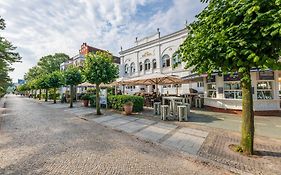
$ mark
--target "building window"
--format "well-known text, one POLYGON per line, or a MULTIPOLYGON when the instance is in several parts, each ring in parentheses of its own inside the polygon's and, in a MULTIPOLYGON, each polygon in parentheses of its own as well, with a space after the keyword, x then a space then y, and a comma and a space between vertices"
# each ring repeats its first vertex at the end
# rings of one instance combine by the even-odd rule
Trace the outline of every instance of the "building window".
POLYGON ((197 87, 204 87, 204 83, 202 82, 197 82, 197 87))
POLYGON ((129 68, 128 64, 125 64, 125 74, 128 74, 129 72, 129 68))
POLYGON ((144 63, 145 65, 145 71, 148 70, 150 70, 150 60, 148 59, 146 59, 144 63))
POLYGON ((142 71, 143 70, 143 66, 141 61, 139 64, 139 70, 142 71))
POLYGON ((131 75, 135 73, 135 63, 131 63, 130 69, 131 67, 130 73, 131 71, 131 75))
POLYGON ((257 85, 257 99, 273 99, 273 92, 272 81, 260 81, 262 82, 258 82, 257 85))
POLYGON ((216 98, 217 94, 216 93, 216 83, 208 83, 207 86, 207 97, 212 98, 216 98))
POLYGON ((153 69, 156 69, 157 66, 156 59, 153 59, 152 63, 153 65, 153 69))
POLYGON ((229 99, 242 99, 242 94, 241 85, 239 81, 229 81, 225 83, 224 84, 224 98, 229 99))
POLYGON ((165 54, 162 58, 162 65, 163 69, 165 67, 170 67, 170 56, 166 54, 166 56, 165 54))

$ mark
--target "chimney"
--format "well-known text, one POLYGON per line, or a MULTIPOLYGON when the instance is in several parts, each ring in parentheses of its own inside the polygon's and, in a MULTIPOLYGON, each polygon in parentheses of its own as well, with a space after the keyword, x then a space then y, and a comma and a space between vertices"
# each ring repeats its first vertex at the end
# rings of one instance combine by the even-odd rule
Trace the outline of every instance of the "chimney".
POLYGON ((158 36, 160 39, 160 30, 161 29, 157 28, 158 36))

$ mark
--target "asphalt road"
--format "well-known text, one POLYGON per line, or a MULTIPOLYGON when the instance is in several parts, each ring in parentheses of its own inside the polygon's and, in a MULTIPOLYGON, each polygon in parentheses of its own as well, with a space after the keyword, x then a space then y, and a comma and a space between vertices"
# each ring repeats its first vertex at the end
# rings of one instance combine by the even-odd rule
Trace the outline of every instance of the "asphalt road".
POLYGON ((18 96, 9 95, 6 102, 7 109, 7 113, 3 115, 0 132, 0 174, 123 174, 208 174, 230 174, 226 171, 191 159, 157 145, 139 140, 133 136, 104 127, 93 122, 88 122, 61 110, 48 107, 26 98, 18 96))

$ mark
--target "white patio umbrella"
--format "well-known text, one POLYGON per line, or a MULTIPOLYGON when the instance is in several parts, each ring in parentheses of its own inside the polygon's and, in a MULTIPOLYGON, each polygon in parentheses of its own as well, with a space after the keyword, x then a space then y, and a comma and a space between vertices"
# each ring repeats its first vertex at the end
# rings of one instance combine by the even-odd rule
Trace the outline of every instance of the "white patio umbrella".
POLYGON ((171 84, 182 84, 183 82, 183 80, 179 77, 174 75, 170 75, 158 73, 154 73, 156 74, 150 74, 139 77, 131 78, 133 79, 123 81, 124 84, 137 85, 156 85, 156 92, 158 95, 158 85, 171 84))

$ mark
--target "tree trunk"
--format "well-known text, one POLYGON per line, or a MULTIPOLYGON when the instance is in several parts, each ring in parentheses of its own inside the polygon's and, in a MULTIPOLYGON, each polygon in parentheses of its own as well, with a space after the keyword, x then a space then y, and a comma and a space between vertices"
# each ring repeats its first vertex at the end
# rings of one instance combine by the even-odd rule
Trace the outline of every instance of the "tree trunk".
POLYGON ((41 100, 41 97, 42 93, 41 89, 39 89, 39 100, 41 100))
POLYGON ((38 98, 37 97, 37 88, 35 91, 34 99, 38 98))
POLYGON ((248 71, 244 73, 241 81, 242 91, 242 126, 241 130, 242 134, 241 142, 241 146, 244 154, 248 155, 252 155, 253 154, 254 134, 254 120, 253 103, 252 90, 251 81, 250 70, 248 70, 248 71))
POLYGON ((54 92, 53 96, 54 104, 56 103, 56 88, 54 88, 54 92))
POLYGON ((100 110, 100 96, 99 91, 100 93, 100 86, 99 88, 100 84, 96 84, 96 109, 97 113, 95 114, 100 115, 102 114, 100 110))
POLYGON ((70 85, 70 108, 74 107, 73 106, 73 85, 70 85))
POLYGON ((49 101, 48 100, 48 89, 45 89, 45 102, 49 101))

